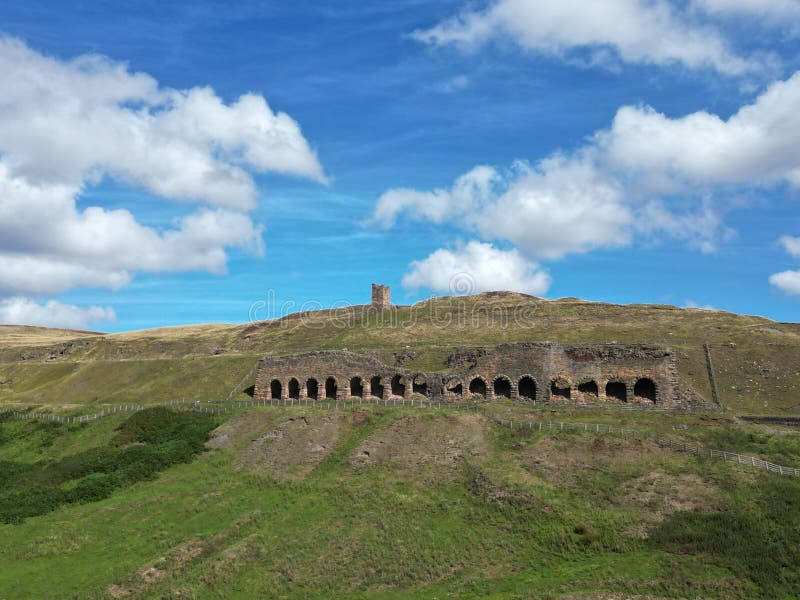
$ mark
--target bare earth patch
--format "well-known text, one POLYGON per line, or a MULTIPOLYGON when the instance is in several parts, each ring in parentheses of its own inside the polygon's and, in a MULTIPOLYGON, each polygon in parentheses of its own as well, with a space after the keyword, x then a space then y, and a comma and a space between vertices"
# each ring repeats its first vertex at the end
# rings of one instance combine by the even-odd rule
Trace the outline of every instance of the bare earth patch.
POLYGON ((314 467, 332 452, 343 431, 351 425, 358 415, 312 414, 314 415, 300 415, 282 419, 275 427, 263 433, 243 448, 237 457, 235 465, 237 469, 245 469, 269 475, 278 479, 300 479, 312 471, 314 467))
POLYGON ((708 512, 719 508, 719 488, 693 473, 671 474, 660 472, 652 472, 641 476, 628 482, 620 488, 618 500, 621 505, 639 507, 645 521, 625 533, 643 539, 647 539, 652 524, 659 522, 674 512, 698 510, 708 512))
POLYGON ((668 600, 668 598, 660 596, 631 594, 611 592, 592 592, 587 594, 567 595, 558 596, 559 600, 668 600))
POLYGON ((479 463, 485 462, 491 452, 487 439, 489 424, 484 418, 476 415, 449 415, 432 418, 417 418, 407 417, 396 420, 387 426, 376 431, 359 446, 351 457, 351 464, 357 467, 371 466, 381 463, 389 463, 397 472, 408 471, 416 472, 421 467, 431 467, 440 472, 454 469, 462 460, 479 463))
POLYGON ((652 441, 623 437, 565 434, 546 435, 524 451, 520 458, 527 469, 542 475, 554 484, 573 484, 580 481, 581 475, 593 471, 604 471, 613 466, 617 468, 622 464, 637 463, 648 457, 665 452, 652 441))
POLYGON ((236 416, 228 420, 214 430, 211 437, 205 445, 209 448, 216 448, 232 450, 238 447, 241 443, 252 440, 263 429, 273 424, 277 417, 273 411, 250 410, 245 414, 236 416))
POLYGON ((168 577, 181 571, 191 562, 206 555, 209 549, 208 541, 193 539, 182 544, 138 571, 131 582, 125 586, 114 584, 107 589, 108 596, 112 598, 121 598, 138 597, 168 577))

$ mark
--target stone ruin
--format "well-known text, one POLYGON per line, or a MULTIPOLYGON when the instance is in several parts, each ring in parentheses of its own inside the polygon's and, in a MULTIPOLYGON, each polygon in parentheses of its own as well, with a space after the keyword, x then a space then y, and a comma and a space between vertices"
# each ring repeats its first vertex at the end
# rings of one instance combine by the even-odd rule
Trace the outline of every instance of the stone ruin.
POLYGON ((372 291, 371 306, 379 310, 387 309, 391 307, 390 294, 390 287, 388 286, 372 283, 372 291))
MULTIPOLYGON (((675 352, 658 346, 612 344, 565 346, 554 343, 517 343, 499 345, 493 348, 474 348, 455 351, 447 358, 447 369, 439 372, 425 372, 389 366, 371 356, 343 351, 321 351, 287 356, 265 357, 258 363, 254 397, 259 400, 282 399, 323 399, 372 398, 385 400, 418 397, 446 402, 466 400, 489 401, 500 398, 539 403, 560 402, 577 404, 632 403, 675 408, 680 404, 675 352)), ((379 299, 388 303, 388 288, 381 287, 379 299)), ((373 305, 376 298, 373 285, 373 305)))

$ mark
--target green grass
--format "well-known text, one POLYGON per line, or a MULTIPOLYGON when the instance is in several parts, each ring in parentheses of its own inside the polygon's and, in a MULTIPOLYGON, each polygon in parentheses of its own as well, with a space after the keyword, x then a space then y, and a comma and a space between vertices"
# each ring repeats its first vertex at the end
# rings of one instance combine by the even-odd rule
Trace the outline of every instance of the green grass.
MULTIPOLYGON (((449 412, 370 408, 343 430, 333 450, 302 479, 288 481, 235 469, 237 452, 261 433, 248 433, 229 449, 194 454, 213 421, 204 416, 156 410, 83 425, 56 425, 0 420, 0 457, 3 488, 30 489, 45 484, 55 489, 76 490, 89 478, 125 471, 124 452, 134 449, 167 450, 180 440, 194 450, 96 498, 85 497, 19 523, 0 524, 0 598, 103 598, 114 584, 133 591, 133 597, 418 598, 528 598, 597 592, 707 598, 793 598, 800 578, 800 481, 666 452, 639 452, 633 442, 586 433, 541 434, 486 425, 487 450, 442 470, 428 463, 410 471, 384 462, 368 468, 354 468, 351 457, 365 439, 383 436, 393 426, 416 428, 431 423, 453 424, 449 412), (713 502, 652 519, 652 513, 678 492, 661 492, 646 502, 637 496, 652 473, 661 473, 665 482, 686 481, 713 489, 713 502), (158 576, 148 579, 141 573, 153 566, 158 576), (548 467, 546 459, 575 461, 548 467), (121 469, 104 468, 109 456, 121 469), (645 526, 649 539, 634 534, 645 526)), ((696 436, 719 440, 731 426, 730 443, 767 436, 765 428, 713 422, 710 426, 698 419, 689 423, 696 436)), ((326 413, 317 410, 265 408, 246 413, 248 420, 264 414, 265 432, 286 415, 304 415, 313 420, 326 413)), ((793 455, 798 441, 790 436, 773 450, 793 455)), ((669 427, 670 416, 663 416, 658 426, 669 427)))
POLYGON ((440 298, 378 314, 357 308, 322 311, 275 321, 226 326, 202 326, 85 337, 59 342, 50 330, 0 337, 0 403, 75 404, 122 403, 179 398, 206 399, 224 397, 260 356, 267 353, 288 354, 321 349, 345 349, 375 352, 388 364, 393 364, 396 353, 413 354, 406 367, 430 371, 445 370, 447 357, 454 348, 526 341, 551 341, 566 344, 605 343, 649 343, 669 346, 677 352, 680 381, 708 400, 712 397, 702 344, 707 341, 711 345, 722 404, 731 411, 764 414, 797 413, 800 404, 800 325, 777 323, 763 318, 658 305, 616 305, 569 300, 547 301, 518 294, 489 294, 460 298, 440 298))
MULTIPOLYGON (((121 424, 109 444, 96 446, 52 461, 42 460, 32 463, 16 461, 0 460, 0 522, 18 523, 27 518, 45 514, 65 505, 92 502, 102 499, 141 480, 152 478, 158 473, 176 464, 189 461, 202 450, 210 432, 215 426, 215 421, 205 415, 190 413, 177 413, 161 408, 155 408, 136 413, 121 424)), ((37 429, 52 432, 66 427, 52 423, 41 423, 37 429)), ((4 437, 0 443, 13 446, 14 436, 4 437)), ((40 442, 46 446, 52 443, 49 436, 44 436, 40 442)))

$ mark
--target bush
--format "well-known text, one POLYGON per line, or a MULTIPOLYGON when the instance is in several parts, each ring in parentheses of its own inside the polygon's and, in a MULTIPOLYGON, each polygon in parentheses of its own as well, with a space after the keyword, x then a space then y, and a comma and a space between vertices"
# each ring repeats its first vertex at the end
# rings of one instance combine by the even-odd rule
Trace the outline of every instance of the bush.
POLYGON ((760 589, 765 596, 779 596, 782 589, 800 589, 800 480, 766 473, 760 486, 729 511, 714 513, 684 512, 676 513, 661 523, 651 537, 651 542, 658 547, 682 554, 709 554, 735 572, 744 572, 760 589))
POLYGON ((581 543, 586 546, 590 546, 598 544, 600 539, 600 532, 594 527, 582 523, 578 523, 574 529, 574 533, 578 534, 581 543))
POLYGON ((0 461, 0 522, 17 523, 28 517, 44 514, 67 504, 98 501, 109 496, 116 490, 153 477, 173 465, 190 461, 204 449, 204 445, 216 423, 215 418, 195 413, 178 413, 162 408, 154 408, 136 413, 124 422, 109 445, 90 449, 67 457, 53 464, 40 463, 30 464, 0 461))

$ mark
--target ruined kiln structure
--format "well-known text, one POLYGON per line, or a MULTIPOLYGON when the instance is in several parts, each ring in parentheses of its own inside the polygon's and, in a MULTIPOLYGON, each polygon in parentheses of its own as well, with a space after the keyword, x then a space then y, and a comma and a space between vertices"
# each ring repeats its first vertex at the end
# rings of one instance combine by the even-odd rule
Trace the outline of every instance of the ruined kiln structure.
POLYGON ((566 347, 552 343, 518 343, 457 351, 450 355, 445 372, 428 373, 388 366, 374 357, 342 351, 322 351, 289 356, 263 358, 259 363, 254 395, 259 400, 278 399, 344 399, 352 397, 386 399, 420 397, 441 401, 490 400, 501 397, 533 402, 607 403, 641 403, 671 407, 678 405, 678 385, 675 354, 671 350, 655 346, 610 344, 566 347))
POLYGON ((391 308, 390 295, 390 287, 388 286, 372 283, 372 289, 371 306, 380 310, 391 308))

